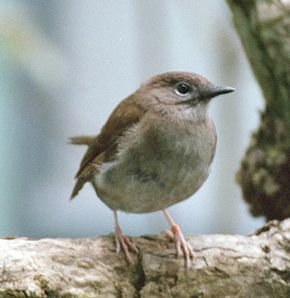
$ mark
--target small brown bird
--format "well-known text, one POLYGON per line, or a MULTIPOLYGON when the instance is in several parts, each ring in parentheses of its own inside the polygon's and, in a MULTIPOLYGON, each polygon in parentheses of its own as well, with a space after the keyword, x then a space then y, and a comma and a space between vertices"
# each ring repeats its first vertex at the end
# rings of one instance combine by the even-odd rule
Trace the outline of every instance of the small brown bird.
POLYGON ((168 212, 166 208, 188 198, 198 190, 209 175, 209 169, 215 153, 216 143, 216 131, 212 120, 209 116, 207 110, 208 104, 213 97, 234 91, 232 87, 220 87, 216 86, 200 75, 184 72, 168 72, 153 77, 117 106, 103 127, 99 135, 95 137, 86 136, 70 138, 73 144, 86 144, 88 148, 81 162, 80 167, 76 175, 76 183, 72 193, 71 198, 75 197, 86 182, 91 182, 99 198, 114 212, 115 220, 116 251, 123 250, 128 261, 132 263, 129 251, 138 252, 137 248, 131 240, 123 234, 118 222, 117 210, 135 213, 144 213, 162 210, 171 228, 171 234, 176 246, 177 256, 183 255, 186 267, 189 267, 194 256, 193 250, 168 212))

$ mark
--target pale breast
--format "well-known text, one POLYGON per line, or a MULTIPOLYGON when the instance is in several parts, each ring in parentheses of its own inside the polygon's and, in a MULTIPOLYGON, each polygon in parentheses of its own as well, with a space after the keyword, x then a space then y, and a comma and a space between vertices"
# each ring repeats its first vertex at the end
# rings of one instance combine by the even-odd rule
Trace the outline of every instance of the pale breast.
POLYGON ((154 126, 147 127, 137 126, 128 133, 121 142, 118 157, 115 162, 108 164, 103 164, 100 169, 93 182, 94 187, 98 195, 109 207, 113 209, 136 213, 149 212, 162 209, 187 198, 197 191, 208 176, 210 166, 215 149, 215 133, 213 125, 209 131, 208 127, 209 123, 201 123, 194 125, 188 129, 178 126, 173 123, 164 123, 161 121, 154 126))

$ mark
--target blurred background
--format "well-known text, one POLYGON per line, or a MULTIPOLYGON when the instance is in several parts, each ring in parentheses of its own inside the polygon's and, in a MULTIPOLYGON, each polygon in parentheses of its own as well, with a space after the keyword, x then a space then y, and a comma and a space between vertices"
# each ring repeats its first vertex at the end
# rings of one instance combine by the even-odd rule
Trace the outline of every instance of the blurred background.
MULTIPOLYGON (((213 101, 210 110, 216 124, 218 135, 218 146, 210 177, 199 191, 192 198, 168 209, 186 234, 215 233, 250 233, 264 222, 262 218, 255 219, 250 215, 234 177, 244 152, 250 141, 250 133, 258 126, 259 110, 264 108, 261 93, 252 73, 232 23, 230 10, 224 1, 194 0, 167 1, 163 0, 82 1, 74 0, 51 1, 27 0, 0 0, 0 203, 0 236, 11 235, 35 237, 74 237, 106 234, 113 231, 113 213, 97 197, 88 183, 73 202, 68 200, 74 183, 73 178, 86 148, 67 145, 67 137, 83 134, 97 134, 112 110, 119 101, 134 91, 145 80, 158 73, 175 70, 192 71, 202 74, 215 83, 234 86, 237 92, 213 101)), ((169 228, 160 211, 149 214, 139 215, 120 213, 120 221, 124 232, 130 235, 158 233, 169 228)))

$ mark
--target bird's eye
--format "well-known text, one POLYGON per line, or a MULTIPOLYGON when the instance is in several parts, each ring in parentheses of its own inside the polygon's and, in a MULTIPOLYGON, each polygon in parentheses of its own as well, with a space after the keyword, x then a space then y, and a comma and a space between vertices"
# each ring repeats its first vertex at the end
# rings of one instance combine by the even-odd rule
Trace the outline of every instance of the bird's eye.
POLYGON ((187 83, 181 82, 177 84, 175 88, 176 93, 179 95, 183 96, 187 95, 190 91, 191 90, 190 86, 187 83))

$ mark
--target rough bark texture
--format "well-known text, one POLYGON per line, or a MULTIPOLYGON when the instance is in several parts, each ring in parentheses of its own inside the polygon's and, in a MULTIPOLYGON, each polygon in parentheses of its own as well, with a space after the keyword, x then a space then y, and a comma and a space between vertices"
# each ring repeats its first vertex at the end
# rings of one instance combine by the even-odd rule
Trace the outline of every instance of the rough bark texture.
POLYGON ((193 236, 189 238, 196 254, 192 268, 188 270, 184 269, 182 260, 175 259, 173 245, 163 238, 158 236, 135 238, 140 251, 139 259, 135 258, 136 265, 131 267, 126 264, 123 254, 115 254, 114 249, 114 242, 113 237, 103 237, 72 240, 68 239, 50 239, 32 240, 20 238, 8 240, 0 239, 0 297, 148 297, 265 297, 290 297, 290 219, 281 222, 275 221, 269 223, 251 236, 221 235, 193 236))
POLYGON ((258 131, 253 134, 251 143, 242 162, 237 178, 242 188, 245 200, 250 203, 252 215, 265 215, 267 219, 283 219, 290 216, 290 128, 290 0, 227 0, 233 12, 235 25, 255 75, 262 89, 266 103, 265 109, 261 114, 261 122, 258 131))

